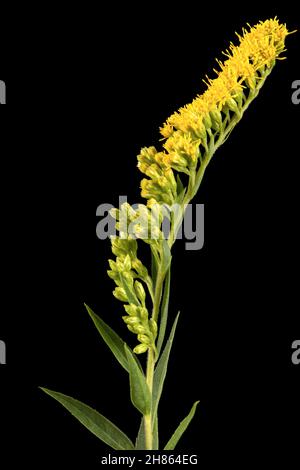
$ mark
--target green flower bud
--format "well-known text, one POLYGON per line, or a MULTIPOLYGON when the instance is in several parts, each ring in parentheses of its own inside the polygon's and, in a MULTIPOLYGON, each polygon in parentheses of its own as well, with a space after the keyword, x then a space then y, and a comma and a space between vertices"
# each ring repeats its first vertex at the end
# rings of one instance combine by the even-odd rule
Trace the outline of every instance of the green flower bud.
POLYGON ((198 135, 202 141, 205 141, 207 139, 206 128, 204 124, 204 123, 199 124, 197 126, 196 130, 198 135))
POLYGON ((145 327, 141 325, 137 325, 135 328, 135 333, 141 335, 145 335, 143 334, 147 333, 147 331, 145 327))
POLYGON ((145 172, 145 174, 149 177, 153 179, 155 179, 161 176, 162 175, 162 171, 161 170, 157 164, 151 164, 147 169, 145 172))
POLYGON ((126 304, 125 303, 124 308, 126 312, 129 316, 139 316, 139 307, 135 306, 137 305, 129 304, 131 305, 126 304))
POLYGON ((107 273, 110 278, 114 280, 118 280, 119 279, 119 275, 118 272, 111 270, 107 270, 107 273))
POLYGON ((119 257, 123 255, 123 251, 121 249, 114 246, 112 246, 112 252, 115 256, 119 257))
POLYGON ((216 109, 210 112, 211 118, 212 116, 213 121, 215 121, 219 127, 222 123, 222 116, 220 111, 216 108, 216 109))
POLYGON ((129 203, 126 202, 121 205, 121 211, 124 218, 128 218, 130 221, 136 218, 137 214, 135 210, 131 207, 129 203))
POLYGON ((148 276, 148 272, 147 268, 143 265, 141 261, 136 258, 132 262, 132 268, 136 270, 136 271, 142 278, 146 278, 148 276))
POLYGON ((143 344, 145 344, 150 345, 152 341, 151 340, 147 335, 143 334, 139 334, 138 336, 138 340, 143 344))
POLYGON ((125 271, 121 273, 121 276, 124 282, 126 282, 126 284, 130 290, 133 290, 133 274, 134 273, 125 271))
POLYGON ((141 354, 147 351, 149 347, 148 345, 144 344, 140 344, 136 346, 133 350, 133 352, 137 354, 141 354))
POLYGON ((120 213, 119 209, 113 208, 109 211, 109 212, 112 217, 117 220, 119 220, 119 217, 120 213))
POLYGON ((230 110, 234 112, 239 113, 239 109, 237 103, 233 98, 230 98, 226 100, 226 103, 230 110))
POLYGON ((118 272, 122 273, 124 270, 123 262, 121 260, 119 256, 116 261, 116 265, 118 272))
POLYGON ((157 334, 158 328, 156 321, 152 319, 149 320, 149 325, 151 333, 152 333, 154 338, 156 338, 157 334))
POLYGON ((116 262, 110 259, 108 260, 111 270, 116 271, 118 271, 117 264, 116 262))
POLYGON ((137 317, 123 316, 122 318, 127 325, 136 325, 140 323, 140 319, 137 317))
POLYGON ((148 320, 148 312, 147 308, 143 307, 144 308, 140 308, 140 316, 141 320, 145 322, 146 321, 148 320))
POLYGON ((127 254, 123 262, 123 267, 125 271, 130 271, 131 269, 131 260, 129 255, 127 254))
POLYGON ((171 168, 170 168, 165 171, 165 173, 166 177, 169 182, 170 186, 172 190, 172 191, 176 192, 177 186, 176 180, 175 179, 174 174, 171 168))
POLYGON ((123 302, 128 302, 128 300, 125 291, 122 287, 116 287, 113 292, 113 295, 119 300, 123 302))
POLYGON ((206 129, 211 128, 212 126, 211 118, 210 117, 208 113, 203 119, 203 123, 204 123, 206 129))
POLYGON ((137 281, 135 281, 134 285, 136 293, 139 299, 142 303, 143 304, 145 303, 146 295, 144 288, 141 282, 137 281))
POLYGON ((127 327, 130 332, 135 333, 136 333, 135 328, 135 327, 128 324, 127 323, 127 327))

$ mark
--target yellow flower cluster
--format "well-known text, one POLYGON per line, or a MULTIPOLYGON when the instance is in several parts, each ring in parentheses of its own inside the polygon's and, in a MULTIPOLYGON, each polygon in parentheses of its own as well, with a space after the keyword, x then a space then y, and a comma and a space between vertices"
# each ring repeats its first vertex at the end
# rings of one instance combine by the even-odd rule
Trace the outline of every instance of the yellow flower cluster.
POLYGON ((201 151, 205 154, 208 150, 208 145, 213 131, 220 134, 228 123, 230 112, 240 116, 248 97, 265 77, 266 73, 274 66, 276 60, 285 49, 285 38, 289 34, 285 25, 280 24, 276 18, 261 22, 248 31, 244 29, 242 35, 237 35, 240 41, 238 47, 231 43, 229 50, 224 53, 229 58, 223 63, 217 61, 220 68, 215 79, 207 79, 207 90, 201 95, 196 97, 193 102, 185 106, 168 118, 161 130, 162 136, 166 139, 163 145, 165 151, 157 151, 154 147, 144 148, 138 156, 138 169, 150 178, 141 181, 142 196, 150 200, 150 205, 154 202, 171 204, 176 200, 177 188, 173 170, 190 175, 195 169, 201 157, 201 151))

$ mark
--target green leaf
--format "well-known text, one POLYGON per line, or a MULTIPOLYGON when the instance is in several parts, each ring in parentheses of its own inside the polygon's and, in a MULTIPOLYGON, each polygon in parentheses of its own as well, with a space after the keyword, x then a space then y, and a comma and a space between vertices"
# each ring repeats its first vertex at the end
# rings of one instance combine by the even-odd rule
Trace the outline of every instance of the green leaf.
POLYGON ((151 396, 149 388, 144 374, 137 363, 133 354, 126 344, 125 347, 125 352, 126 352, 129 369, 130 383, 130 392, 131 400, 134 406, 144 415, 149 414, 151 409, 151 396))
POLYGON ((145 435, 144 422, 144 418, 142 417, 136 441, 135 449, 138 450, 145 450, 145 435))
POLYGON ((169 268, 171 261, 172 258, 170 248, 167 240, 163 238, 162 243, 162 264, 161 266, 163 273, 166 273, 169 268))
POLYGON ((176 178, 177 182, 177 194, 179 194, 185 189, 180 177, 178 173, 176 178))
POLYGON ((155 286, 157 275, 157 261, 156 257, 158 255, 154 253, 155 247, 154 249, 152 245, 150 245, 151 249, 151 276, 154 287, 155 286))
POLYGON ((128 373, 129 372, 129 368, 126 354, 124 348, 124 342, 113 329, 108 326, 99 316, 94 313, 90 307, 84 304, 99 333, 104 341, 110 349, 118 361, 128 373))
POLYGON ((168 340, 163 352, 159 360, 154 373, 153 387, 152 396, 152 409, 153 417, 157 416, 157 411, 159 403, 163 388, 164 382, 166 376, 169 358, 172 345, 174 337, 179 316, 180 312, 179 312, 176 317, 168 340))
POLYGON ((168 314, 169 303, 170 287, 170 279, 171 275, 170 268, 167 273, 166 278, 164 284, 164 288, 162 302, 160 318, 160 322, 159 333, 157 344, 157 356, 158 358, 163 344, 167 324, 168 314))
POLYGON ((181 422, 176 430, 164 448, 164 450, 174 450, 178 442, 190 423, 195 414, 196 409, 199 402, 200 401, 196 401, 192 407, 190 412, 186 418, 181 422))
POLYGON ((158 419, 157 414, 154 419, 153 428, 153 450, 158 450, 159 448, 159 443, 158 426, 158 419))
POLYGON ((40 388, 46 393, 56 400, 63 406, 82 424, 91 432, 100 439, 115 450, 134 450, 133 442, 117 427, 109 420, 95 410, 79 401, 71 397, 45 388, 40 388))
POLYGON ((182 204, 186 191, 187 187, 186 189, 183 184, 179 175, 178 173, 177 176, 177 194, 176 203, 178 204, 182 204))

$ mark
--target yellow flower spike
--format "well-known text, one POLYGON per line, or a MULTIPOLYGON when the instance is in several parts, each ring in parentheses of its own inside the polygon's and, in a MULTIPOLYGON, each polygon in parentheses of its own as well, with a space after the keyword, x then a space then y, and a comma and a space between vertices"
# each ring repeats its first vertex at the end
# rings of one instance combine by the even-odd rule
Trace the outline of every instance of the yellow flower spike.
POLYGON ((258 24, 248 30, 243 30, 243 35, 237 35, 240 41, 239 46, 230 45, 229 51, 223 53, 229 59, 223 63, 217 61, 221 71, 217 73, 217 78, 213 80, 208 79, 208 87, 204 94, 198 97, 191 103, 172 115, 161 130, 163 137, 170 138, 175 130, 179 128, 182 132, 193 131, 196 133, 198 123, 202 127, 203 120, 208 117, 206 115, 212 111, 217 107, 220 109, 234 94, 237 95, 243 92, 242 82, 250 83, 255 86, 256 81, 259 77, 256 72, 266 67, 270 69, 274 62, 284 50, 284 43, 285 37, 289 34, 285 25, 280 24, 276 18, 258 24))

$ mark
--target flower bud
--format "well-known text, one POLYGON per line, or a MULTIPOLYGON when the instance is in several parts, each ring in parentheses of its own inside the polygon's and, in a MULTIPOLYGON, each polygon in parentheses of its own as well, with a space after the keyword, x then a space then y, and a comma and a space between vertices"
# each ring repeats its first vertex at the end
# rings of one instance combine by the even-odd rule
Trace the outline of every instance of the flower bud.
POLYGON ((170 168, 165 171, 165 175, 169 182, 172 190, 176 193, 177 185, 174 175, 173 170, 170 168))
POLYGON ((139 334, 138 336, 138 340, 143 344, 145 344, 150 345, 152 341, 151 340, 147 335, 143 334, 139 334))
POLYGON ((156 321, 152 319, 149 320, 149 325, 151 333, 152 333, 154 338, 156 338, 157 334, 158 328, 156 321))
POLYGON ((123 262, 122 262, 120 257, 118 257, 116 261, 116 267, 118 272, 122 273, 124 270, 123 262))
POLYGON ((210 117, 209 114, 206 114, 203 119, 203 123, 204 123, 206 129, 211 128, 212 126, 212 122, 210 117))
POLYGON ((119 219, 120 212, 119 209, 113 208, 109 210, 109 212, 112 217, 117 220, 119 219))
POLYGON ((135 329, 135 333, 141 335, 145 335, 143 334, 147 333, 147 331, 145 327, 140 324, 136 326, 135 329))
POLYGON ((117 257, 119 257, 123 255, 123 251, 120 249, 114 246, 112 246, 112 253, 117 257))
POLYGON ((125 312, 130 316, 139 316, 139 307, 133 304, 129 304, 124 305, 125 312))
POLYGON ((210 114, 212 118, 217 124, 219 126, 221 126, 222 122, 222 116, 220 111, 217 108, 213 110, 210 113, 210 114))
POLYGON ((143 322, 149 321, 148 320, 148 311, 146 307, 141 307, 140 310, 140 317, 143 322))
POLYGON ((154 206, 158 205, 157 201, 153 198, 150 198, 147 202, 147 208, 148 206, 151 210, 153 207, 154 206))
POLYGON ((140 319, 137 317, 124 316, 122 317, 124 321, 127 325, 132 325, 130 326, 136 325, 140 323, 140 319))
POLYGON ((127 323, 127 327, 129 331, 135 334, 136 333, 135 328, 135 327, 128 324, 127 323))
POLYGON ((129 203, 126 202, 121 205, 121 211, 123 216, 127 219, 127 216, 130 220, 134 220, 132 219, 136 218, 136 211, 131 207, 129 203))
POLYGON ((162 171, 160 169, 157 164, 153 164, 149 166, 145 172, 146 175, 151 178, 156 179, 162 175, 162 171))
POLYGON ((137 281, 135 281, 134 285, 136 293, 140 301, 144 304, 146 296, 146 294, 143 286, 141 282, 137 281))
POLYGON ((142 278, 146 278, 148 275, 148 271, 146 267, 144 266, 140 260, 136 258, 132 262, 132 268, 136 270, 136 271, 142 278))
POLYGON ((116 262, 110 259, 108 260, 111 270, 115 271, 119 271, 118 270, 116 262))
POLYGON ((128 302, 127 296, 124 289, 121 287, 116 287, 113 292, 113 295, 119 300, 123 302, 128 302))
POLYGON ((147 351, 149 347, 148 345, 144 344, 140 344, 136 346, 133 350, 133 352, 137 354, 141 354, 147 351))
POLYGON ((230 98, 226 100, 226 103, 230 110, 234 112, 238 113, 240 112, 238 106, 236 102, 233 98, 230 98))
POLYGON ((118 272, 111 270, 107 270, 107 273, 110 278, 114 280, 118 280, 119 279, 119 275, 118 272))
POLYGON ((206 129, 204 123, 202 123, 202 122, 198 124, 196 130, 197 135, 199 136, 202 141, 205 141, 207 138, 206 129))
POLYGON ((131 269, 131 260, 129 255, 127 254, 123 262, 123 267, 125 271, 130 271, 131 269))

